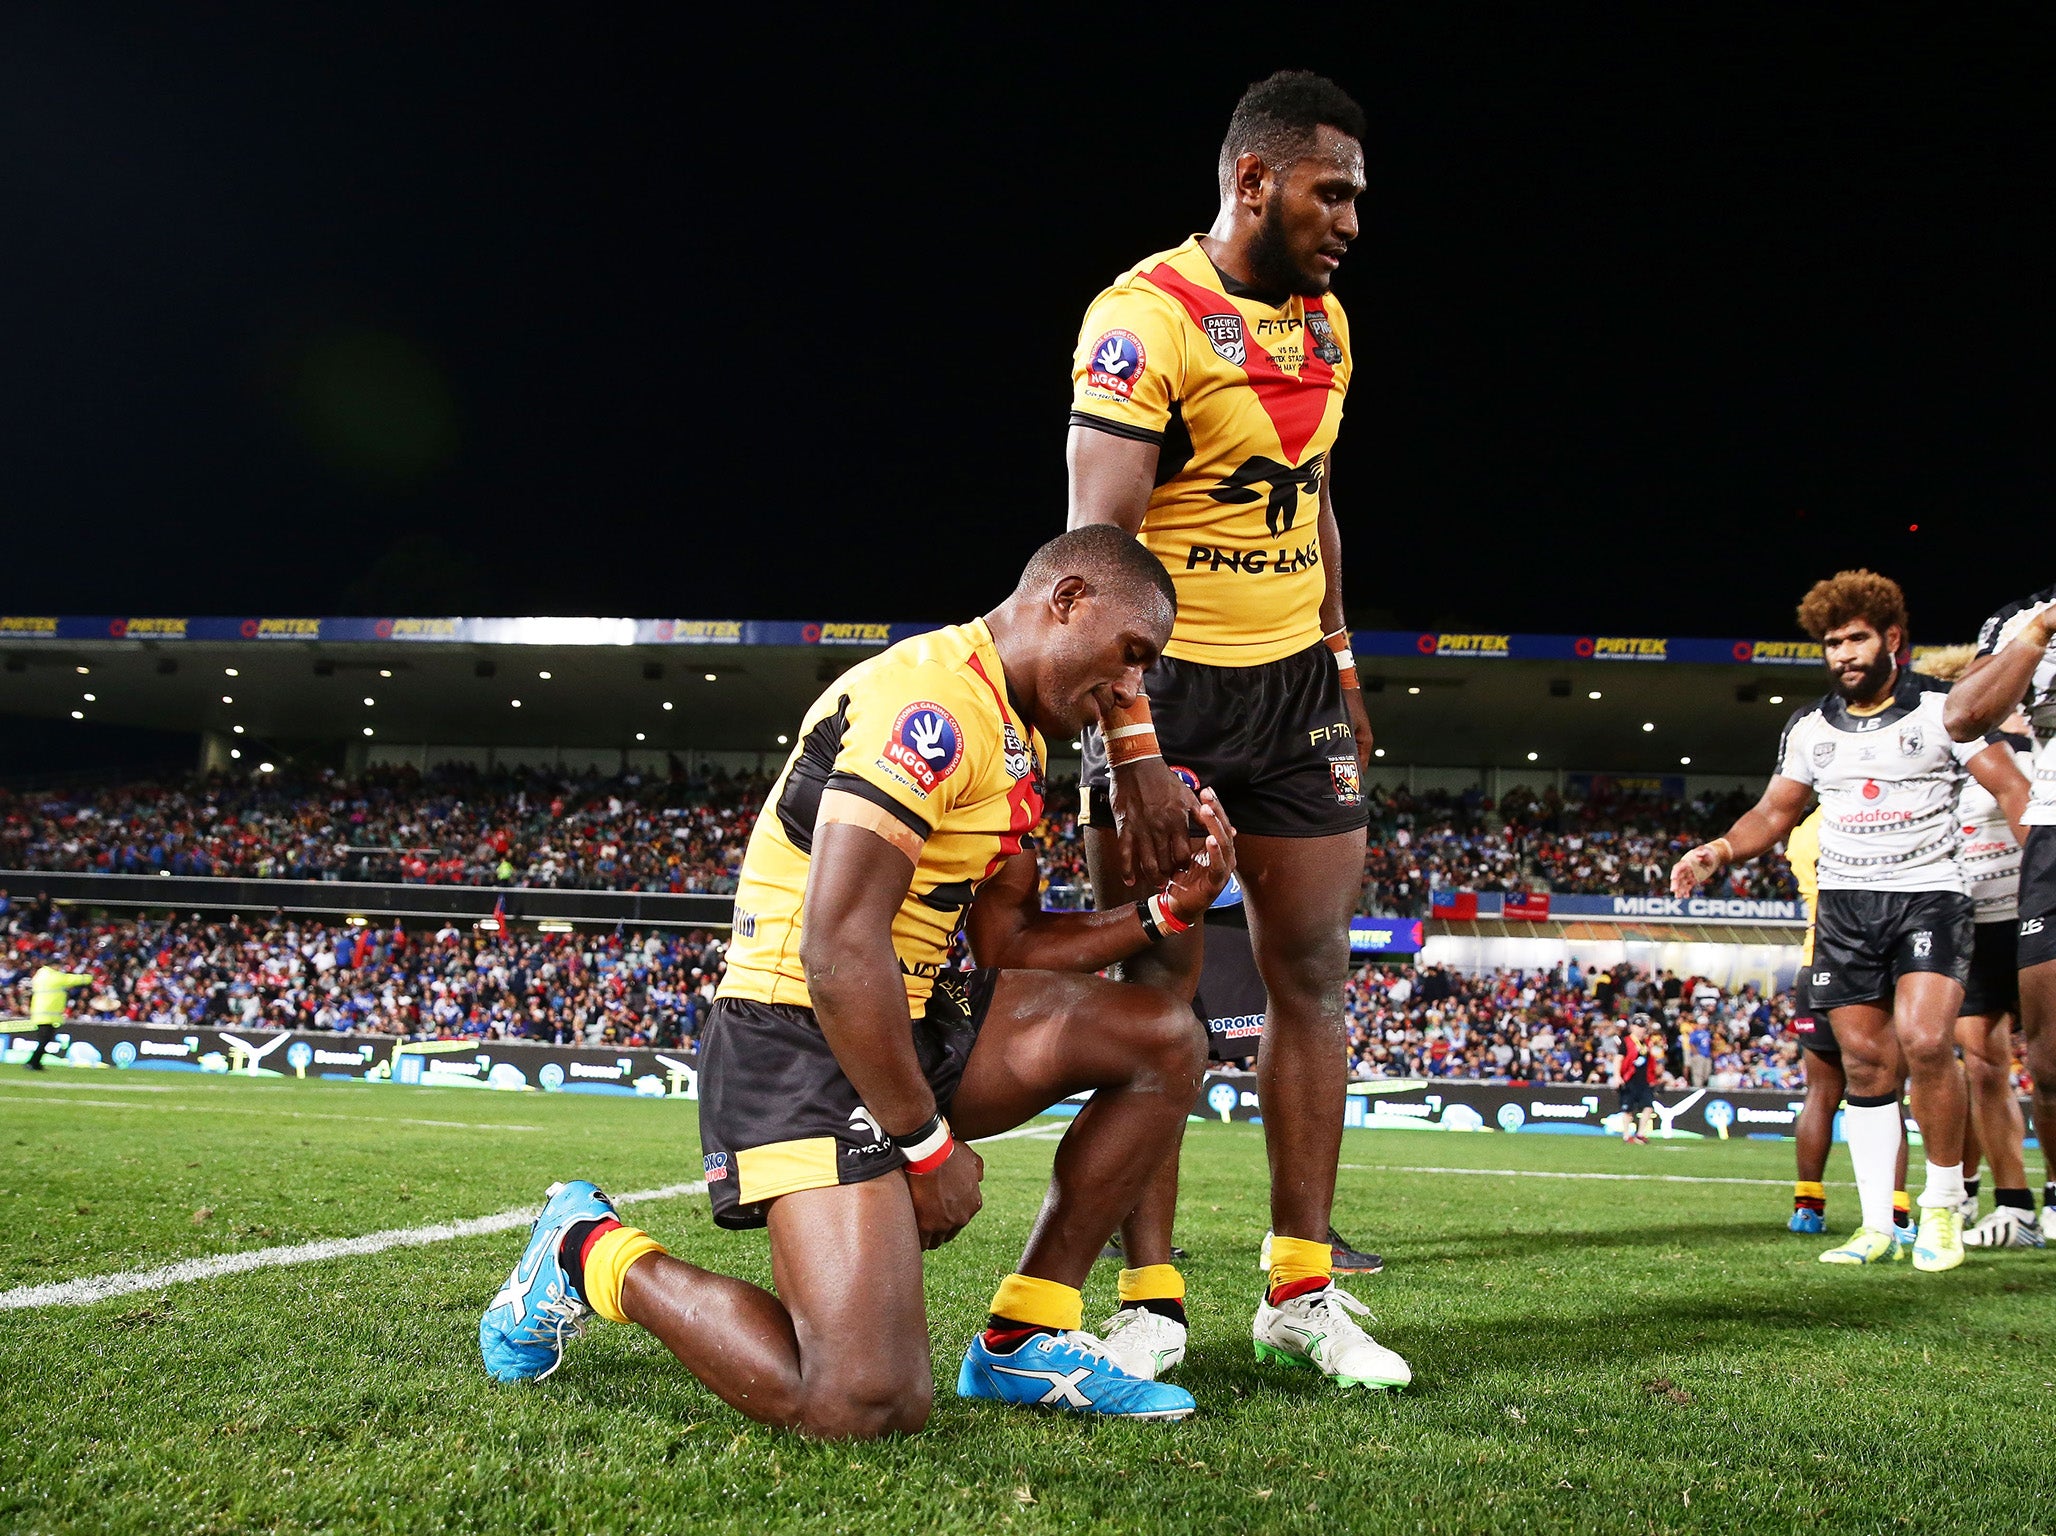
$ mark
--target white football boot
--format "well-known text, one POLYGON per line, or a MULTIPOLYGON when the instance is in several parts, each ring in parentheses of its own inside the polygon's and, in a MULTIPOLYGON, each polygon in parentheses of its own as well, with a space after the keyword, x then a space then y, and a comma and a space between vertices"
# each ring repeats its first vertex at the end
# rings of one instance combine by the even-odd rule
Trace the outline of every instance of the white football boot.
POLYGON ((1104 1353, 1130 1375, 1143 1380, 1159 1380, 1186 1359, 1188 1326, 1138 1305, 1124 1306, 1106 1321, 1099 1333, 1104 1353))
POLYGON ((2043 1248, 2046 1241, 2031 1212, 2014 1207, 1998 1206, 1991 1214, 1964 1233, 1963 1240, 1966 1246, 1984 1248, 2043 1248))
POLYGON ((1342 1386, 1381 1389, 1405 1386, 1413 1378, 1410 1368, 1398 1354, 1380 1345, 1354 1319, 1370 1313, 1361 1301, 1332 1283, 1322 1289, 1292 1297, 1277 1307, 1266 1300, 1259 1304, 1253 1324, 1255 1355, 1259 1361, 1316 1370, 1342 1386))
POLYGON ((1967 1227, 1978 1221, 1979 1196, 1966 1194, 1963 1200, 1959 1201, 1955 1207, 1958 1214, 1967 1227))

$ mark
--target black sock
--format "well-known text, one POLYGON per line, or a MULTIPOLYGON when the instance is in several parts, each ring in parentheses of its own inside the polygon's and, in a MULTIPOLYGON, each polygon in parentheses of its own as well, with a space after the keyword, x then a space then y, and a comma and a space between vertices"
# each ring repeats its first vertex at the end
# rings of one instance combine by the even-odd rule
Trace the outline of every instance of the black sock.
POLYGON ((2045 1183, 2043 1194, 2043 1205, 2045 1211, 2056 1206, 2056 1179, 2045 1183))
POLYGON ((583 1255, 584 1247, 597 1228, 606 1222, 613 1221, 618 1225, 614 1218, 608 1217, 573 1224, 560 1242, 558 1257, 575 1294, 582 1301, 586 1300, 583 1255))
POLYGON ((1000 1353, 1010 1353, 1037 1334, 1055 1334, 1058 1330, 994 1314, 989 1314, 983 1336, 987 1349, 1000 1353))
POLYGON ((1181 1299, 1163 1298, 1148 1298, 1130 1304, 1167 1318, 1183 1326, 1188 1322, 1184 1305, 1181 1299))
POLYGON ((2011 1207, 2033 1214, 2034 1204, 2031 1192, 2025 1187, 2015 1189, 2003 1188, 1995 1188, 1995 1202, 1998 1207, 2011 1207))
POLYGON ((1975 1200, 1980 1192, 1981 1176, 1972 1176, 1964 1180, 1964 1186, 1967 1198, 1975 1200))

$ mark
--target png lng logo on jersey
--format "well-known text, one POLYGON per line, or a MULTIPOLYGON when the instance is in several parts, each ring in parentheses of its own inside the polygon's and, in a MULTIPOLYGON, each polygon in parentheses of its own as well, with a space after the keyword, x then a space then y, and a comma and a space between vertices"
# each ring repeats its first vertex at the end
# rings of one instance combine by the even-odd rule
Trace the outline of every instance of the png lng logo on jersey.
POLYGON ((1201 322, 1215 353, 1232 366, 1243 367, 1247 358, 1243 320, 1240 314, 1210 314, 1203 317, 1201 322))
POLYGON ((1330 758, 1331 780, 1337 804, 1345 806, 1356 806, 1362 803, 1362 794, 1359 765, 1354 755, 1347 758, 1330 758))
POLYGON ((957 767, 963 755, 963 735, 957 721, 946 709, 929 701, 909 705, 900 713, 884 751, 884 760, 912 779, 915 787, 924 797, 957 767))
POLYGON ((1260 500, 1254 486, 1270 487, 1265 516, 1269 533, 1274 538, 1293 528, 1299 509, 1301 492, 1318 497, 1326 454, 1316 454, 1298 469, 1260 454, 1249 458, 1209 493, 1217 501, 1235 506, 1260 500))
POLYGON ((1146 370, 1146 353, 1139 338, 1127 329, 1114 329, 1103 334, 1093 345, 1086 383, 1088 387, 1108 391, 1125 400, 1131 397, 1134 387, 1146 370))

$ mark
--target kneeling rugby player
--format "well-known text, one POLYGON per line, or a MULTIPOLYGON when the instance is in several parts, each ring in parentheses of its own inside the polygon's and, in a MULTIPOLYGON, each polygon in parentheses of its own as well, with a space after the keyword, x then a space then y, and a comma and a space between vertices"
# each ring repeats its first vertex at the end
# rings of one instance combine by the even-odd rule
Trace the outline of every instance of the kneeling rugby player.
POLYGON ((1188 1005, 1164 992, 1089 975, 1198 920, 1233 870, 1233 832, 1211 796, 1201 801, 1206 848, 1155 894, 1113 913, 1045 915, 1036 909, 1029 834, 1042 815, 1042 740, 1133 696, 1170 632, 1176 598, 1161 564, 1118 529, 1091 528, 1060 536, 1034 555, 1012 596, 982 619, 905 641, 844 674, 812 707, 749 842, 737 894, 735 942, 702 1046, 700 1111, 705 1170, 716 1222, 734 1229, 768 1224, 777 1295, 670 1255, 583 1181, 556 1186, 516 1270, 479 1325, 486 1369, 502 1381, 546 1377, 586 1310, 650 1330, 716 1395, 753 1419, 821 1438, 860 1438, 923 1427, 933 1394, 920 1254, 952 1239, 980 1210, 982 1162, 966 1142, 1013 1127, 1074 1092, 1095 1091, 1058 1146, 1051 1187, 1017 1271, 1003 1282, 958 1374, 959 1395, 1129 1417, 1184 1418, 1195 1405, 1186 1391, 1122 1372, 1082 1328, 1082 1285, 1101 1246, 1176 1143, 1204 1072, 1205 1039, 1188 1005), (995 893, 1022 909, 972 917, 982 969, 961 977, 944 971, 951 938, 984 885, 1006 871, 995 893))

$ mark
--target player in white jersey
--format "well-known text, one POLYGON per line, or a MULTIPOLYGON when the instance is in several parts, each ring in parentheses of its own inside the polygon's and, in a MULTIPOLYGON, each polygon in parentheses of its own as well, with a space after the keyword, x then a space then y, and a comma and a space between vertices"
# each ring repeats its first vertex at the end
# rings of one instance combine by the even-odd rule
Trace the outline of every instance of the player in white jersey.
POLYGON ((1946 715, 1951 734, 1968 741, 2000 724, 2017 708, 2025 711, 2037 747, 2018 887, 2017 924, 2019 1005, 2027 1065, 2034 1081, 2034 1125, 2042 1146, 2046 1178, 2040 1228, 2045 1239, 2056 1239, 2056 1113, 2056 583, 2000 609, 1983 625, 1975 657, 1950 695, 1946 715))
POLYGON ((1808 978, 1813 1004, 1829 1011, 1849 1087, 1843 1124, 1858 1182, 1863 1224, 1845 1244, 1822 1255, 1824 1263, 1867 1264, 1891 1260, 1900 1251, 1892 1238, 1893 1170, 1903 1135, 1892 1040, 1903 1056, 1928 1160, 1913 1258, 1918 1270, 1948 1270, 1962 1263, 1964 1083, 1953 1052, 1954 1026, 1971 957, 1972 909, 1956 859, 1956 803, 1967 769, 2017 818, 2027 801, 2028 785, 2004 744, 1954 744, 1943 723, 1945 686, 1905 671, 1897 660, 1908 630, 1903 595, 1896 583, 1868 571, 1847 571, 1814 585, 1797 610, 1802 629, 1821 641, 1833 691, 1794 712, 1783 733, 1778 766, 1758 804, 1738 819, 1725 836, 1689 851, 1672 870, 1672 892, 1685 897, 1729 863, 1757 857, 1792 830, 1817 795, 1822 808, 1815 951, 1808 978))
MULTIPOLYGON (((1964 1165, 1966 1174, 1965 1243, 1972 1247, 2044 1247, 2024 1166, 2025 1124, 2012 1086, 2013 1022, 2018 1012, 2017 945, 2017 892, 2023 847, 2000 804, 1981 783, 1966 783, 1958 803, 1959 842, 1957 856, 1973 906, 1975 947, 1955 1032, 1969 1096, 1964 1165), (1989 1217, 1977 1221, 1979 1148, 1992 1168, 1995 1206, 1989 1217)), ((1974 656, 1974 646, 1962 645, 1928 653, 1915 666, 1924 675, 1949 684, 1958 679, 1974 656)), ((2025 775, 2032 772, 2032 742, 2025 717, 2017 711, 2001 724, 2000 734, 2025 775)))

